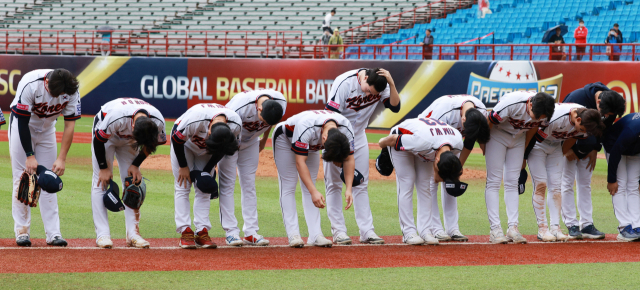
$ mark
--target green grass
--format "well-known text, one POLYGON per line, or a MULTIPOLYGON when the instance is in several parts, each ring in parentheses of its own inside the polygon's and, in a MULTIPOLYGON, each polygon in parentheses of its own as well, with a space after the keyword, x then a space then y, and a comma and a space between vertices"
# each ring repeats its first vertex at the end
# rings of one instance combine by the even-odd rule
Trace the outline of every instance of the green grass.
POLYGON ((635 276, 640 269, 640 263, 606 263, 604 264, 561 264, 539 265, 487 266, 384 268, 284 270, 212 271, 129 272, 87 273, 37 274, 0 274, 0 285, 7 289, 61 288, 68 289, 177 289, 184 288, 197 289, 358 289, 373 286, 377 289, 494 289, 503 287, 513 289, 555 289, 559 287, 563 289, 638 289, 635 280, 629 278, 635 276))

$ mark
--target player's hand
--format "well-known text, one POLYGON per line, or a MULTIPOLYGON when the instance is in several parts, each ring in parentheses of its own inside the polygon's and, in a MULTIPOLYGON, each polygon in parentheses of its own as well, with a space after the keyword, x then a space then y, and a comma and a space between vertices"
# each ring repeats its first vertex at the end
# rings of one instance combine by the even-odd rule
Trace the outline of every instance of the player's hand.
POLYGON ((180 186, 183 186, 183 181, 184 183, 184 187, 187 188, 189 184, 190 180, 190 172, 188 167, 180 167, 179 170, 178 182, 180 186))
POLYGON ((596 150, 592 150, 591 152, 587 154, 587 155, 583 160, 587 158, 589 158, 589 162, 587 165, 586 169, 590 170, 588 171, 593 171, 595 168, 596 163, 597 159, 597 152, 596 150))
POLYGON ((318 208, 324 208, 325 206, 325 199, 323 195, 318 191, 316 190, 312 190, 314 191, 310 192, 314 205, 318 208))
POLYGON ((577 160, 577 157, 573 151, 574 150, 569 150, 568 153, 565 154, 565 158, 566 157, 568 161, 572 161, 577 160))
POLYGON ((142 178, 142 176, 139 167, 132 165, 128 168, 127 172, 129 177, 130 176, 134 178, 133 179, 134 184, 139 184, 142 178))
POLYGON ((104 168, 106 169, 100 169, 99 173, 98 186, 101 186, 103 190, 106 190, 108 187, 113 176, 112 171, 108 168, 104 168))
POLYGON ((38 163, 34 155, 27 157, 27 159, 25 165, 25 171, 30 174, 34 174, 35 173, 37 169, 38 163))
POLYGON ((389 71, 386 70, 381 68, 378 72, 377 71, 378 75, 380 75, 385 77, 390 87, 391 86, 395 86, 394 82, 389 72, 389 71))
POLYGON ((483 156, 485 156, 486 144, 479 144, 479 146, 482 151, 483 156))
POLYGON ((65 161, 60 159, 56 159, 56 160, 53 164, 51 170, 52 171, 59 176, 63 176, 63 175, 65 171, 65 161))
POLYGON ((345 195, 345 200, 347 204, 345 208, 345 210, 347 210, 351 207, 353 203, 353 199, 352 192, 351 190, 346 190, 345 195))
POLYGON ((616 182, 612 183, 608 183, 607 185, 607 188, 609 192, 612 196, 616 194, 618 190, 618 183, 616 182))

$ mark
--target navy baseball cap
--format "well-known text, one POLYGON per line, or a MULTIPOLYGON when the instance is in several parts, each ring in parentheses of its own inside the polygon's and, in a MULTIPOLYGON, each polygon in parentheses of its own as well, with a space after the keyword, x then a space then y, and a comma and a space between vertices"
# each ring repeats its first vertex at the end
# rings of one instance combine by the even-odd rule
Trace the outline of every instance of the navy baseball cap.
MULTIPOLYGON (((360 173, 356 168, 354 171, 354 177, 352 185, 352 187, 358 186, 364 182, 364 177, 362 173, 360 173)), ((344 183, 345 183, 344 172, 344 171, 345 170, 341 169, 340 177, 343 182, 344 183)))
POLYGON ((112 179, 109 186, 107 190, 103 196, 103 202, 105 207, 112 212, 116 212, 123 211, 125 208, 119 196, 120 191, 118 185, 112 179))
POLYGON ((41 165, 38 165, 36 173, 38 177, 38 185, 45 191, 49 193, 55 193, 60 191, 63 187, 63 183, 59 176, 52 171, 41 165))
POLYGON ((199 170, 194 170, 190 172, 190 176, 191 180, 195 187, 199 189, 203 193, 211 194, 211 199, 215 199, 218 198, 218 185, 216 181, 208 172, 204 172, 199 170))
POLYGON ((452 196, 457 197, 461 196, 466 190, 468 186, 468 184, 463 182, 458 181, 456 182, 449 180, 445 180, 444 183, 445 188, 448 194, 452 196))

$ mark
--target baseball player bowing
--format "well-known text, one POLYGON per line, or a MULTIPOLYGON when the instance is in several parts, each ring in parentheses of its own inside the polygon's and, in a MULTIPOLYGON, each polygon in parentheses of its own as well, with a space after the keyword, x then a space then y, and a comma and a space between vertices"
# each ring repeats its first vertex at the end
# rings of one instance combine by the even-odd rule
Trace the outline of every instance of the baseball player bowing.
POLYGON ((233 246, 240 246, 244 244, 261 246, 268 245, 269 241, 257 233, 259 229, 258 224, 257 201, 255 182, 255 176, 259 161, 259 154, 264 148, 272 126, 278 124, 285 113, 286 107, 286 99, 280 92, 273 90, 258 90, 244 92, 234 96, 225 106, 236 112, 242 120, 242 131, 239 151, 231 156, 226 156, 220 161, 218 169, 220 188, 220 217, 222 226, 226 233, 226 244, 233 246), (236 171, 240 180, 244 239, 240 239, 238 226, 234 211, 234 200, 233 196, 236 179, 236 171))
MULTIPOLYGON (((591 179, 597 158, 597 154, 602 148, 601 141, 594 136, 590 136, 583 140, 578 140, 566 157, 563 170, 562 189, 562 218, 568 229, 569 235, 578 239, 604 239, 606 235, 594 226, 592 214, 591 179), (579 222, 576 213, 576 202, 574 196, 574 182, 576 187, 577 206, 580 217, 579 222)), ((589 109, 597 109, 604 118, 604 125, 609 128, 617 117, 624 115, 626 104, 625 99, 618 93, 610 89, 600 82, 595 82, 574 91, 565 97, 563 103, 574 103, 579 104, 589 109)))
MULTIPOLYGON (((348 119, 353 127, 355 136, 354 155, 356 168, 360 168, 364 177, 364 182, 353 189, 355 218, 359 229, 361 243, 383 244, 384 240, 377 236, 374 231, 373 222, 369 201, 368 191, 369 167, 369 151, 367 138, 365 130, 376 107, 381 102, 387 108, 396 113, 400 110, 400 99, 393 80, 389 72, 381 68, 369 69, 364 68, 345 72, 334 80, 327 104, 325 109, 340 113, 348 119)), ((342 210, 342 182, 340 178, 340 168, 324 160, 324 173, 326 185, 327 212, 331 223, 334 242, 342 244, 350 244, 351 240, 348 235, 342 210)))
POLYGON ((233 155, 238 149, 239 138, 241 130, 241 121, 239 116, 232 110, 218 104, 199 104, 192 107, 180 117, 176 121, 171 134, 171 161, 174 178, 176 231, 181 234, 180 244, 182 248, 216 248, 207 232, 211 229, 211 223, 209 218, 210 200, 218 197, 217 183, 213 185, 214 192, 204 192, 202 186, 202 179, 210 179, 211 184, 216 182, 211 174, 215 175, 214 166, 225 156, 233 155), (192 182, 194 185, 195 195, 193 204, 195 232, 191 229, 189 194, 192 182))
MULTIPOLYGON (((437 99, 424 111, 420 114, 418 118, 430 118, 441 121, 453 127, 459 131, 464 138, 464 147, 460 155, 460 161, 463 166, 470 153, 477 141, 484 153, 486 143, 490 138, 490 133, 487 118, 488 113, 484 104, 476 97, 469 95, 447 95, 437 99)), ((452 239, 456 241, 468 241, 468 238, 461 233, 459 229, 458 222, 457 199, 444 191, 441 192, 441 196, 445 229, 442 227, 437 200, 438 183, 432 179, 431 184, 431 193, 433 197, 430 224, 430 228, 435 237, 440 241, 448 241, 452 239)))
MULTIPOLYGON (((397 192, 399 219, 404 243, 415 245, 426 244, 439 244, 438 239, 434 238, 429 227, 429 221, 431 217, 432 203, 437 201, 431 191, 431 179, 435 182, 445 182, 446 191, 465 190, 467 185, 459 182, 459 178, 462 173, 462 165, 458 157, 463 148, 462 136, 459 131, 439 120, 429 118, 407 119, 391 129, 391 134, 379 140, 379 145, 384 151, 388 150, 388 154, 393 165, 396 170, 397 192), (418 208, 417 228, 414 222, 413 209, 413 199, 414 183, 417 192, 418 208)), ((388 161, 382 160, 387 152, 383 152, 377 161, 378 165, 388 161)), ((380 173, 387 175, 392 172, 380 173)))
MULTIPOLYGON (((11 123, 8 134, 13 180, 13 193, 15 197, 22 173, 34 174, 39 164, 50 169, 59 176, 65 175, 65 161, 73 139, 75 121, 81 117, 80 96, 78 92, 78 81, 70 72, 64 69, 42 69, 32 71, 24 75, 17 86, 17 93, 11 105, 11 123), (55 126, 59 114, 64 116, 64 129, 60 153, 57 157, 56 131, 55 126)), ((40 209, 45 231, 47 244, 57 246, 66 246, 67 242, 62 238, 58 213, 57 194, 42 192, 40 199, 40 209)), ((13 198, 12 203, 12 211, 16 241, 19 246, 31 246, 30 237, 30 228, 31 214, 30 207, 13 198)))
POLYGON ((608 162, 607 189, 612 196, 612 201, 615 215, 619 222, 617 240, 622 241, 632 241, 640 239, 640 195, 639 191, 640 169, 640 113, 631 113, 622 118, 605 131, 603 138, 603 144, 608 162))
POLYGON ((539 128, 533 141, 529 142, 525 154, 534 186, 532 198, 533 208, 536 216, 538 227, 537 239, 546 242, 565 241, 572 237, 563 234, 559 226, 561 207, 561 183, 564 160, 563 156, 572 152, 571 148, 577 139, 585 139, 587 134, 598 137, 602 135, 604 128, 600 113, 594 109, 587 109, 577 104, 563 103, 565 104, 555 104, 555 109, 547 127, 539 128), (548 207, 550 222, 548 224, 545 211, 548 207), (546 197, 547 206, 545 207, 545 191, 549 191, 546 197))
MULTIPOLYGON (((118 162, 123 189, 127 176, 133 177, 133 181, 136 185, 142 181, 142 175, 139 168, 148 155, 154 153, 158 145, 166 143, 166 138, 164 118, 157 109, 143 100, 132 98, 119 98, 104 104, 94 118, 92 148, 93 176, 91 194, 93 218, 97 238, 96 242, 98 247, 105 248, 111 248, 113 244, 111 240, 107 211, 103 201, 103 197, 113 177, 113 165, 114 155, 118 162)), ((147 248, 151 245, 140 236, 139 229, 140 212, 125 205, 125 215, 126 237, 127 246, 139 248, 147 248)))
POLYGON ((485 195, 488 216, 491 228, 490 243, 506 243, 510 241, 516 243, 526 243, 526 239, 521 234, 518 229, 519 198, 518 181, 522 165, 522 160, 526 146, 531 141, 539 126, 546 126, 546 121, 554 114, 554 99, 549 94, 532 91, 517 91, 503 95, 488 117, 491 135, 491 139, 487 142, 485 152, 487 172, 485 195), (502 229, 499 214, 499 196, 500 184, 504 178, 504 197, 509 226, 506 238, 502 229))
POLYGON ((323 247, 332 247, 332 242, 324 237, 321 228, 321 221, 319 208, 325 208, 325 197, 314 187, 319 168, 319 150, 323 150, 322 159, 344 169, 344 177, 346 185, 345 197, 347 202, 345 209, 351 208, 352 200, 352 190, 355 168, 355 163, 353 155, 353 132, 350 122, 343 116, 335 112, 314 110, 300 113, 291 117, 277 125, 273 137, 273 153, 278 172, 280 191, 280 202, 285 227, 289 241, 290 247, 302 247, 304 243, 300 236, 296 206, 295 193, 298 177, 301 181, 303 209, 309 233, 308 244, 323 247))

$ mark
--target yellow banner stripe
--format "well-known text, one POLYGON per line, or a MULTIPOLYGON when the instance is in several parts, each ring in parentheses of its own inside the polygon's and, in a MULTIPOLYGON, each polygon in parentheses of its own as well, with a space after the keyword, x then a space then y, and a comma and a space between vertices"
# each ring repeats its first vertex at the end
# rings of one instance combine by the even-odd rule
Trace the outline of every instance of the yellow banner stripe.
POLYGON ((131 58, 129 57, 96 57, 80 74, 77 78, 80 84, 79 90, 81 98, 85 96, 102 83, 120 68, 125 63, 131 58))

